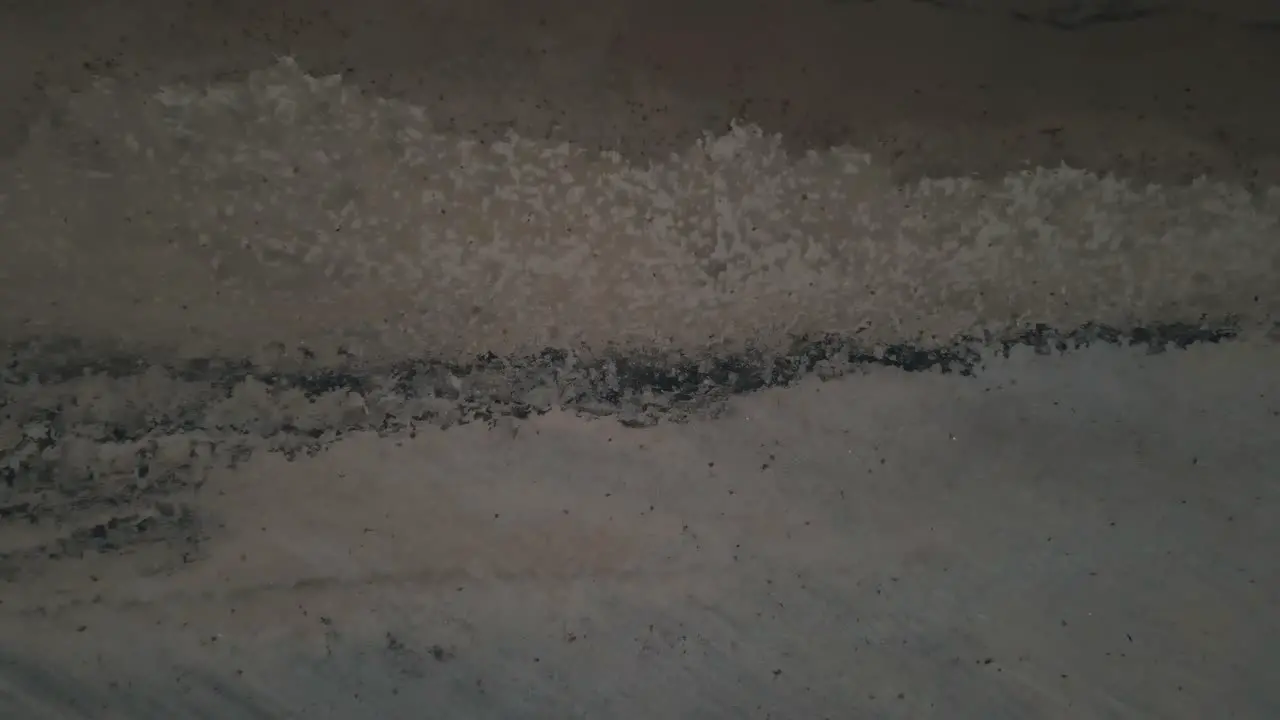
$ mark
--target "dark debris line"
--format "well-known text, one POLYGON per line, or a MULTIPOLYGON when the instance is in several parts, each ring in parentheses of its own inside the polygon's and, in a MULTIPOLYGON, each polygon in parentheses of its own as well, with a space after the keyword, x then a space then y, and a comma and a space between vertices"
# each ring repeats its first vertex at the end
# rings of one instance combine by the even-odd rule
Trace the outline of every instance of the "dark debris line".
MULTIPOLYGON (((336 392, 368 393, 384 386, 390 377, 397 391, 407 397, 429 390, 441 398, 460 399, 467 393, 488 392, 497 405, 522 405, 521 396, 531 389, 551 383, 559 386, 561 403, 568 408, 581 403, 620 405, 629 398, 645 394, 678 403, 709 395, 728 396, 792 384, 809 374, 838 375, 861 366, 895 367, 908 372, 937 371, 969 376, 980 370, 983 349, 998 348, 1005 356, 1017 346, 1033 347, 1040 355, 1066 352, 1099 343, 1145 347, 1154 352, 1233 339, 1238 334, 1235 321, 1195 325, 1181 323, 1140 326, 1126 330, 1090 324, 1065 332, 1041 324, 1004 338, 967 338, 942 348, 903 344, 870 348, 854 338, 832 335, 796 338, 784 352, 749 350, 744 353, 699 359, 641 352, 628 355, 607 351, 596 356, 553 348, 523 357, 501 357, 487 353, 466 364, 428 359, 407 360, 384 368, 351 366, 299 372, 283 372, 255 367, 245 360, 203 359, 162 366, 171 377, 190 383, 209 383, 228 392, 251 378, 269 387, 297 389, 312 398, 336 392)), ((4 384, 54 384, 89 375, 121 378, 139 375, 153 366, 137 357, 91 357, 73 342, 58 346, 29 344, 16 350, 0 372, 4 384)))
POLYGON ((871 348, 849 337, 796 338, 783 352, 752 351, 720 357, 671 359, 658 353, 594 354, 549 349, 532 356, 508 358, 487 354, 467 364, 417 359, 379 368, 352 366, 293 372, 268 371, 241 360, 206 359, 159 366, 136 357, 102 356, 75 342, 33 343, 12 349, 0 370, 0 520, 59 527, 57 540, 0 553, 0 579, 31 571, 41 563, 91 552, 122 552, 143 544, 169 547, 174 563, 190 562, 201 550, 203 519, 189 501, 213 467, 233 467, 260 450, 280 452, 287 458, 317 454, 350 431, 413 436, 418 427, 457 425, 541 414, 555 407, 616 419, 628 428, 716 415, 730 396, 790 385, 811 374, 827 380, 870 365, 973 376, 992 347, 1007 354, 1022 345, 1042 354, 1063 353, 1098 343, 1146 347, 1150 353, 1231 339, 1238 333, 1230 322, 1215 325, 1165 324, 1121 330, 1091 324, 1065 333, 1041 325, 1006 338, 973 339, 936 348, 905 344, 871 348), (85 376, 130 387, 144 374, 158 372, 173 392, 86 408, 74 381, 85 376), (64 450, 86 445, 109 450, 102 460, 75 463, 64 450))

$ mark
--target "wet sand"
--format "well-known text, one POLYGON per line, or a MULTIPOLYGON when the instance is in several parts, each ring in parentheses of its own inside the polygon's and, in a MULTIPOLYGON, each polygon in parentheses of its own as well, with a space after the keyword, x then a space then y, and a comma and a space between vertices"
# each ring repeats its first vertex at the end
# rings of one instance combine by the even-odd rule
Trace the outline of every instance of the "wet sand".
POLYGON ((1280 376, 1276 340, 1280 262, 1280 33, 1265 4, 889 2, 801 3, 403 3, 73 3, 3 8, 0 37, 7 105, 0 119, 0 639, 0 715, 19 717, 1243 717, 1275 717, 1280 566, 1277 561, 1280 376))

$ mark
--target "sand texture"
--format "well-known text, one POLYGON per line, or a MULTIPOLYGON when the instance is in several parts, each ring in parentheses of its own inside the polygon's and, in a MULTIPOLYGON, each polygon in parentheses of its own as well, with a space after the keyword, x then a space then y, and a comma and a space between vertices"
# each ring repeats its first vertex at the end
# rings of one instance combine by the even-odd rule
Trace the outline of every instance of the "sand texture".
POLYGON ((1275 718, 1280 712, 1280 145, 1280 12, 1266 2, 1047 0, 603 2, 57 2, 0 9, 0 182, 0 718, 1275 718))

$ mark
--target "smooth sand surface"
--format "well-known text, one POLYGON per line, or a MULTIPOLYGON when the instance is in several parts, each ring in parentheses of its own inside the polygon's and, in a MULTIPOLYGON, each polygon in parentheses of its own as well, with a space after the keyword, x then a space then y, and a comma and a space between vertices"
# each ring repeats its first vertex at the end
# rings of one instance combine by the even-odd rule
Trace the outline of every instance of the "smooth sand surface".
POLYGON ((0 8, 0 236, 0 717, 679 718, 1280 718, 1280 156, 1280 16, 1268 3, 1079 1, 669 2, 65 2, 0 8))

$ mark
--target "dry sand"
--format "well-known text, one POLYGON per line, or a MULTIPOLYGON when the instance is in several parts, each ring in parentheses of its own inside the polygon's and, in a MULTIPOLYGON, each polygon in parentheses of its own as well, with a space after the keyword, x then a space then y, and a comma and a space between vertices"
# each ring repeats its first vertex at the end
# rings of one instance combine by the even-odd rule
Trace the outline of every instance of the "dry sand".
POLYGON ((1263 3, 1131 2, 569 2, 161 3, 6 5, 0 24, 4 108, 0 147, 0 717, 611 717, 1268 718, 1280 716, 1280 345, 1280 94, 1280 16, 1263 3))

